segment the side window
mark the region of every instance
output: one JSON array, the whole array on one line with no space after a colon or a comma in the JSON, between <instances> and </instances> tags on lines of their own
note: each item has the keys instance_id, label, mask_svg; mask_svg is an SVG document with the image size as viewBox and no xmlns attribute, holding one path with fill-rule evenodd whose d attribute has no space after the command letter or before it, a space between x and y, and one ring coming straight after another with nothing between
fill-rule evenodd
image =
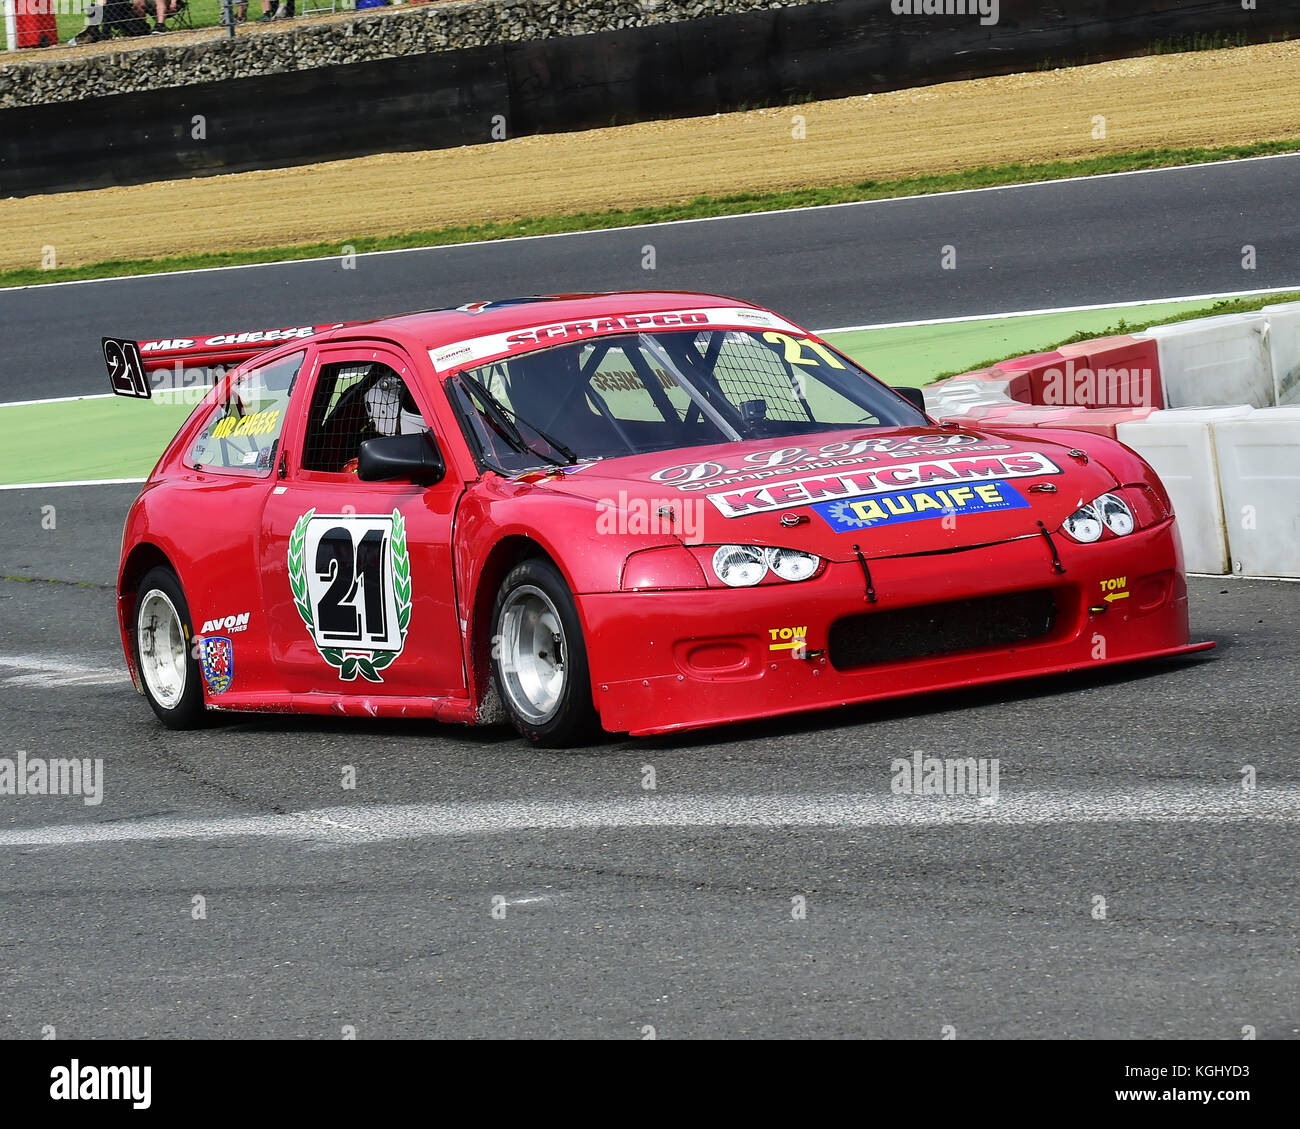
<instances>
[{"instance_id":1,"label":"side window","mask_svg":"<svg viewBox=\"0 0 1300 1129\"><path fill-rule=\"evenodd\" d=\"M361 443L369 438L424 432L427 426L406 384L400 375L386 364L376 361L346 361L321 365L311 400L302 456L303 470L343 473L355 471Z\"/></svg>"},{"instance_id":2,"label":"side window","mask_svg":"<svg viewBox=\"0 0 1300 1129\"><path fill-rule=\"evenodd\" d=\"M207 423L190 450L188 464L198 469L235 472L256 477L268 477L272 471L288 406L291 388L306 354L298 353L271 364L250 370L233 379L223 400L215 406Z\"/></svg>"}]
</instances>

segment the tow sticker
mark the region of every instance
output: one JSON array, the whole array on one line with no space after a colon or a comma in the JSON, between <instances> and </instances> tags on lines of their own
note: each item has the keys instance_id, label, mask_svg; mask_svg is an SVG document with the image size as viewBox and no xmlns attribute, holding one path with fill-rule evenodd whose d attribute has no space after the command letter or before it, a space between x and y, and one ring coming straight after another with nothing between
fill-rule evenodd
<instances>
[{"instance_id":1,"label":"tow sticker","mask_svg":"<svg viewBox=\"0 0 1300 1129\"><path fill-rule=\"evenodd\" d=\"M1103 599L1109 604L1129 597L1128 581L1126 576L1101 580L1100 585L1103 595Z\"/></svg>"},{"instance_id":2,"label":"tow sticker","mask_svg":"<svg viewBox=\"0 0 1300 1129\"><path fill-rule=\"evenodd\" d=\"M800 651L806 647L807 626L788 626L769 629L769 651L776 651L787 650L794 651Z\"/></svg>"}]
</instances>

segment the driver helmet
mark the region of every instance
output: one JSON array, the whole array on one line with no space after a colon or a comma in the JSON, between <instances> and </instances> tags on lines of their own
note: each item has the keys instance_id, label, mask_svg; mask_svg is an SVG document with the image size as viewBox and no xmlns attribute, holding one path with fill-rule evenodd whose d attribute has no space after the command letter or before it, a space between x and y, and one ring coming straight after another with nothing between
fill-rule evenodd
<instances>
[{"instance_id":1,"label":"driver helmet","mask_svg":"<svg viewBox=\"0 0 1300 1129\"><path fill-rule=\"evenodd\" d=\"M403 434L416 434L425 430L424 422L410 393L403 381L394 373L388 373L378 379L365 394L364 399L372 428L378 436L389 436Z\"/></svg>"}]
</instances>

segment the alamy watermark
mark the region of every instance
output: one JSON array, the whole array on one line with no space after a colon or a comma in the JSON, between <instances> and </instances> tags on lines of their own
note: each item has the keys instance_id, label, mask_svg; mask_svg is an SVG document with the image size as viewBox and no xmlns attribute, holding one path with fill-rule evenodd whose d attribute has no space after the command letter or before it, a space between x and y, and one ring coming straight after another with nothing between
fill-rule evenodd
<instances>
[{"instance_id":1,"label":"alamy watermark","mask_svg":"<svg viewBox=\"0 0 1300 1129\"><path fill-rule=\"evenodd\" d=\"M1040 402L1045 406L1066 406L1108 408L1131 408L1150 407L1154 405L1155 376L1152 368L1102 367L1094 369L1086 365L1076 366L1073 358L1068 358L1063 368L1053 367L1043 372Z\"/></svg>"},{"instance_id":2,"label":"alamy watermark","mask_svg":"<svg viewBox=\"0 0 1300 1129\"><path fill-rule=\"evenodd\" d=\"M985 26L996 25L999 19L999 0L891 0L891 12L896 15L923 15L978 16L980 24Z\"/></svg>"},{"instance_id":3,"label":"alamy watermark","mask_svg":"<svg viewBox=\"0 0 1300 1129\"><path fill-rule=\"evenodd\" d=\"M103 0L12 0L15 16L33 15L84 16L88 25L100 25L103 20L104 5Z\"/></svg>"},{"instance_id":4,"label":"alamy watermark","mask_svg":"<svg viewBox=\"0 0 1300 1129\"><path fill-rule=\"evenodd\" d=\"M83 1100L129 1102L135 1110L149 1109L151 1105L151 1066L99 1066L84 1064L74 1057L67 1066L55 1066L50 1073L51 1082L49 1094L52 1101Z\"/></svg>"},{"instance_id":5,"label":"alamy watermark","mask_svg":"<svg viewBox=\"0 0 1300 1129\"><path fill-rule=\"evenodd\" d=\"M597 503L596 533L601 534L675 536L688 545L700 545L703 540L703 523L704 501L700 498L666 498L662 499L630 497L625 490L620 490L617 499L601 498Z\"/></svg>"},{"instance_id":6,"label":"alamy watermark","mask_svg":"<svg viewBox=\"0 0 1300 1129\"><path fill-rule=\"evenodd\" d=\"M998 758L948 758L926 757L921 750L916 750L910 759L896 758L891 762L890 771L893 775L890 787L895 794L910 795L977 796L983 804L996 804L999 794L1000 764Z\"/></svg>"},{"instance_id":7,"label":"alamy watermark","mask_svg":"<svg viewBox=\"0 0 1300 1129\"><path fill-rule=\"evenodd\" d=\"M54 758L29 757L25 751L19 750L14 758L0 758L0 796L82 796L85 806L98 806L103 801L104 773L103 760L99 758Z\"/></svg>"}]
</instances>

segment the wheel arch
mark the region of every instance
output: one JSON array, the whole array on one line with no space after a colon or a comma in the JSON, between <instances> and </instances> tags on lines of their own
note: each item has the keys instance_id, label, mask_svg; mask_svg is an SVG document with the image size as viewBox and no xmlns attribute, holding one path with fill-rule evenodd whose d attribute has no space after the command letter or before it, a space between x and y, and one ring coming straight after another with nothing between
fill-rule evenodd
<instances>
[{"instance_id":1,"label":"wheel arch","mask_svg":"<svg viewBox=\"0 0 1300 1129\"><path fill-rule=\"evenodd\" d=\"M137 692L143 695L144 689L135 655L135 611L138 589L145 576L155 567L167 567L179 579L179 574L174 563L162 548L153 542L142 541L134 546L123 561L119 573L117 596L119 624L127 666Z\"/></svg>"},{"instance_id":2,"label":"wheel arch","mask_svg":"<svg viewBox=\"0 0 1300 1129\"><path fill-rule=\"evenodd\" d=\"M546 548L533 538L521 535L507 535L493 545L478 571L470 605L470 621L468 625L469 651L469 674L473 699L478 705L478 724L495 724L506 720L504 707L497 698L491 675L492 629L492 611L501 583L510 571L525 560L536 559L548 561L571 584L565 569Z\"/></svg>"}]
</instances>

